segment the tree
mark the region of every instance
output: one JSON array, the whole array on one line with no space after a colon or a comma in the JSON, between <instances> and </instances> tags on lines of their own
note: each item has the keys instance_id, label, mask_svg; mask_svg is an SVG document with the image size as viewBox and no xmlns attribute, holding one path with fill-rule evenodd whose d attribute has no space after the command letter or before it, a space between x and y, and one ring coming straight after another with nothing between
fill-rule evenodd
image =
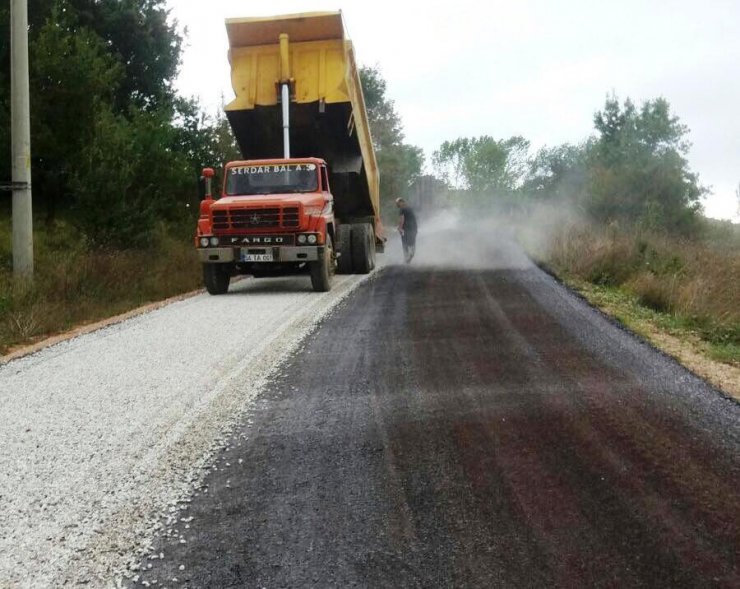
<instances>
[{"instance_id":1,"label":"tree","mask_svg":"<svg viewBox=\"0 0 740 589\"><path fill-rule=\"evenodd\" d=\"M684 232L694 231L701 206L701 199L707 190L699 185L698 176L690 171L686 157L689 146L686 137L688 130L671 112L669 103L662 98L644 102L639 109L628 99L621 105L616 97L608 97L603 110L595 113L594 122L598 134L589 153L590 185L590 211L599 220L619 219L652 227Z\"/></svg>"},{"instance_id":2,"label":"tree","mask_svg":"<svg viewBox=\"0 0 740 589\"><path fill-rule=\"evenodd\" d=\"M582 202L586 195L588 176L586 161L589 145L586 141L582 145L564 144L553 147L542 147L529 162L525 180L522 187L522 192L528 197L540 200Z\"/></svg>"},{"instance_id":3,"label":"tree","mask_svg":"<svg viewBox=\"0 0 740 589\"><path fill-rule=\"evenodd\" d=\"M152 244L153 229L159 221L178 221L185 217L187 197L190 192L191 164L184 153L176 148L178 137L167 113L135 111L127 118L114 112L109 108L102 107L97 110L95 129L88 143L81 152L79 164L71 175L70 184L75 194L75 221L94 246L119 248L144 247Z\"/></svg>"},{"instance_id":4,"label":"tree","mask_svg":"<svg viewBox=\"0 0 740 589\"><path fill-rule=\"evenodd\" d=\"M168 22L169 13L165 0L71 0L78 13L80 26L91 29L102 38L125 69L125 74L117 89L114 104L119 112L127 113L129 104L133 102L137 107L151 110L169 104L174 98L173 82L176 77L181 55L182 41L174 22Z\"/></svg>"},{"instance_id":5,"label":"tree","mask_svg":"<svg viewBox=\"0 0 740 589\"><path fill-rule=\"evenodd\" d=\"M172 85L179 61L181 39L173 24L167 22L168 15L163 0L29 0L29 30L32 139L34 162L34 199L45 206L50 220L55 216L58 204L69 199L68 179L77 163L80 151L92 134L99 105L110 105L116 112L129 116L132 104L139 110L170 109L173 98ZM0 116L9 119L9 35L0 34ZM0 176L5 178L10 176L9 125L0 124L1 155ZM0 10L0 31L9 31L9 12L6 4Z\"/></svg>"},{"instance_id":6,"label":"tree","mask_svg":"<svg viewBox=\"0 0 740 589\"><path fill-rule=\"evenodd\" d=\"M75 209L70 219L96 244L123 246L142 245L134 227L147 231L153 218L173 220L185 209L186 194L197 195L197 183L201 167L223 161L237 150L224 117L211 118L203 114L194 102L176 98L172 86L179 62L182 39L168 16L164 0L29 0L29 42L31 54L32 137L35 203L46 205L47 218ZM0 68L0 116L9 121L9 34L9 13L7 4L0 5L0 60L6 67ZM0 179L10 179L9 125L0 124Z\"/></svg>"},{"instance_id":7,"label":"tree","mask_svg":"<svg viewBox=\"0 0 740 589\"><path fill-rule=\"evenodd\" d=\"M71 14L54 7L47 20L37 31L34 43L30 46L30 61L33 66L30 71L32 126L32 142L34 158L34 184L39 201L46 204L48 220L54 219L59 200L63 197L70 172L77 163L75 156L80 152L93 132L98 105L110 103L123 75L123 68L108 52L102 40L88 29L76 29L70 22Z\"/></svg>"},{"instance_id":8,"label":"tree","mask_svg":"<svg viewBox=\"0 0 740 589\"><path fill-rule=\"evenodd\" d=\"M447 183L449 187L459 190L469 188L469 183L466 173L466 167L465 162L471 150L471 140L468 138L459 138L451 141L446 141L441 144L440 148L433 153L432 158L432 163L435 175Z\"/></svg>"},{"instance_id":9,"label":"tree","mask_svg":"<svg viewBox=\"0 0 740 589\"><path fill-rule=\"evenodd\" d=\"M9 2L1 2L0 7L0 182L11 181L11 136L10 113L10 19Z\"/></svg>"},{"instance_id":10,"label":"tree","mask_svg":"<svg viewBox=\"0 0 740 589\"><path fill-rule=\"evenodd\" d=\"M172 83L177 73L181 53L182 39L177 31L176 22L169 22L169 14L165 0L29 0L29 46L33 48L38 32L50 19L55 23L61 15L66 30L73 35L84 29L92 32L100 38L109 52L125 69L125 75L116 90L116 104L120 112L127 112L129 102L133 99L140 108L153 108L174 98ZM0 10L0 57L0 69L3 73L9 71L9 4L4 2ZM0 75L0 91L2 91L3 75Z\"/></svg>"},{"instance_id":11,"label":"tree","mask_svg":"<svg viewBox=\"0 0 740 589\"><path fill-rule=\"evenodd\" d=\"M522 182L527 167L529 142L521 136L516 136L503 140L497 140L490 136L467 138L459 138L453 141L445 141L433 155L433 164L436 172L453 188L470 190L477 193L486 193L492 196L510 196Z\"/></svg>"},{"instance_id":12,"label":"tree","mask_svg":"<svg viewBox=\"0 0 740 589\"><path fill-rule=\"evenodd\" d=\"M400 118L396 112L393 101L386 96L387 85L378 68L361 67L360 75L372 137L381 178L380 185L381 201L387 204L394 198L407 196L410 186L419 175L423 167L424 157L422 149L405 143L402 124Z\"/></svg>"},{"instance_id":13,"label":"tree","mask_svg":"<svg viewBox=\"0 0 740 589\"><path fill-rule=\"evenodd\" d=\"M200 109L196 100L177 99L175 120L176 140L178 148L187 158L190 163L194 181L199 177L203 167L214 167L216 174L214 181L214 189L218 194L223 178L223 164L240 158L241 154L228 121L221 110L215 117L209 116Z\"/></svg>"},{"instance_id":14,"label":"tree","mask_svg":"<svg viewBox=\"0 0 740 589\"><path fill-rule=\"evenodd\" d=\"M379 151L385 148L402 144L404 139L403 130L400 118L396 112L393 101L387 98L387 84L378 68L368 67L360 67L360 77L372 136L375 149Z\"/></svg>"},{"instance_id":15,"label":"tree","mask_svg":"<svg viewBox=\"0 0 740 589\"><path fill-rule=\"evenodd\" d=\"M203 166L219 166L226 162L240 158L240 152L230 126L224 114L220 111L215 117L207 114L200 109L195 99L180 99L175 102L176 113L174 123L179 143L179 148L191 162L195 171L199 174Z\"/></svg>"}]
</instances>

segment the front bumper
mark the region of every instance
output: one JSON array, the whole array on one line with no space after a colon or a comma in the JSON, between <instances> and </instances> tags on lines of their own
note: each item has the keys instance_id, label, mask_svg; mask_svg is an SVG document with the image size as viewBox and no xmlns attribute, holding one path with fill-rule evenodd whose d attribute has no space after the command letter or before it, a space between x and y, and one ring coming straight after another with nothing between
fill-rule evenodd
<instances>
[{"instance_id":1,"label":"front bumper","mask_svg":"<svg viewBox=\"0 0 740 589\"><path fill-rule=\"evenodd\" d=\"M274 247L247 247L243 248L219 247L197 248L200 261L204 263L238 263L243 261L242 256L247 253L262 254L272 252L272 262L243 262L247 263L296 263L318 261L323 254L324 246L276 246Z\"/></svg>"}]
</instances>

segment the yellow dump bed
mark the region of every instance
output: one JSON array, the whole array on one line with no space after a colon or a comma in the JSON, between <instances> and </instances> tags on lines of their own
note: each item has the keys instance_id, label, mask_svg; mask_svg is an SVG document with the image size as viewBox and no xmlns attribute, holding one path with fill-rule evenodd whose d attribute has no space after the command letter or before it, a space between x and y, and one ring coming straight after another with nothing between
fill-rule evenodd
<instances>
[{"instance_id":1,"label":"yellow dump bed","mask_svg":"<svg viewBox=\"0 0 740 589\"><path fill-rule=\"evenodd\" d=\"M377 219L379 212L379 187L378 170L368 124L363 95L351 41L346 40L341 12L322 12L259 18L227 19L226 24L230 47L229 54L232 84L236 97L226 108L226 113L245 159L280 158L283 154L282 124L279 81L291 79L290 133L291 157L320 157L327 161L337 216L344 221L373 217ZM287 53L281 57L280 37L283 33L288 35Z\"/></svg>"}]
</instances>

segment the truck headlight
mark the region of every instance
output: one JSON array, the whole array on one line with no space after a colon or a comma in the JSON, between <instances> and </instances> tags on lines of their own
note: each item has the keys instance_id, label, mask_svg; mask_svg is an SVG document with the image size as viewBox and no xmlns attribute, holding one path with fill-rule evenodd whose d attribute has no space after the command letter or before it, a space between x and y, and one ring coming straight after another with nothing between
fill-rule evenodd
<instances>
[{"instance_id":1,"label":"truck headlight","mask_svg":"<svg viewBox=\"0 0 740 589\"><path fill-rule=\"evenodd\" d=\"M303 234L299 234L297 238L297 242L300 244L305 244L307 240L307 236Z\"/></svg>"},{"instance_id":2,"label":"truck headlight","mask_svg":"<svg viewBox=\"0 0 740 589\"><path fill-rule=\"evenodd\" d=\"M201 237L200 239L200 243L201 247L208 247L209 243L209 239L206 237Z\"/></svg>"},{"instance_id":3,"label":"truck headlight","mask_svg":"<svg viewBox=\"0 0 740 589\"><path fill-rule=\"evenodd\" d=\"M218 237L214 236L210 238L210 245L215 247L219 245L219 241Z\"/></svg>"},{"instance_id":4,"label":"truck headlight","mask_svg":"<svg viewBox=\"0 0 740 589\"><path fill-rule=\"evenodd\" d=\"M308 243L312 244L316 244L317 240L317 236L314 234L312 234L308 236Z\"/></svg>"}]
</instances>

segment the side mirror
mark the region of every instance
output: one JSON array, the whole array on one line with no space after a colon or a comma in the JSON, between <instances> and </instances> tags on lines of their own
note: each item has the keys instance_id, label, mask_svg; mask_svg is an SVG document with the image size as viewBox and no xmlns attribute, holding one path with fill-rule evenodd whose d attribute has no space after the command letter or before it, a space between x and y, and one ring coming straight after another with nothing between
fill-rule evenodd
<instances>
[{"instance_id":1,"label":"side mirror","mask_svg":"<svg viewBox=\"0 0 740 589\"><path fill-rule=\"evenodd\" d=\"M209 200L213 200L212 189L212 181L215 174L213 168L204 168L201 177L204 182L205 186L205 190L204 199Z\"/></svg>"}]
</instances>

